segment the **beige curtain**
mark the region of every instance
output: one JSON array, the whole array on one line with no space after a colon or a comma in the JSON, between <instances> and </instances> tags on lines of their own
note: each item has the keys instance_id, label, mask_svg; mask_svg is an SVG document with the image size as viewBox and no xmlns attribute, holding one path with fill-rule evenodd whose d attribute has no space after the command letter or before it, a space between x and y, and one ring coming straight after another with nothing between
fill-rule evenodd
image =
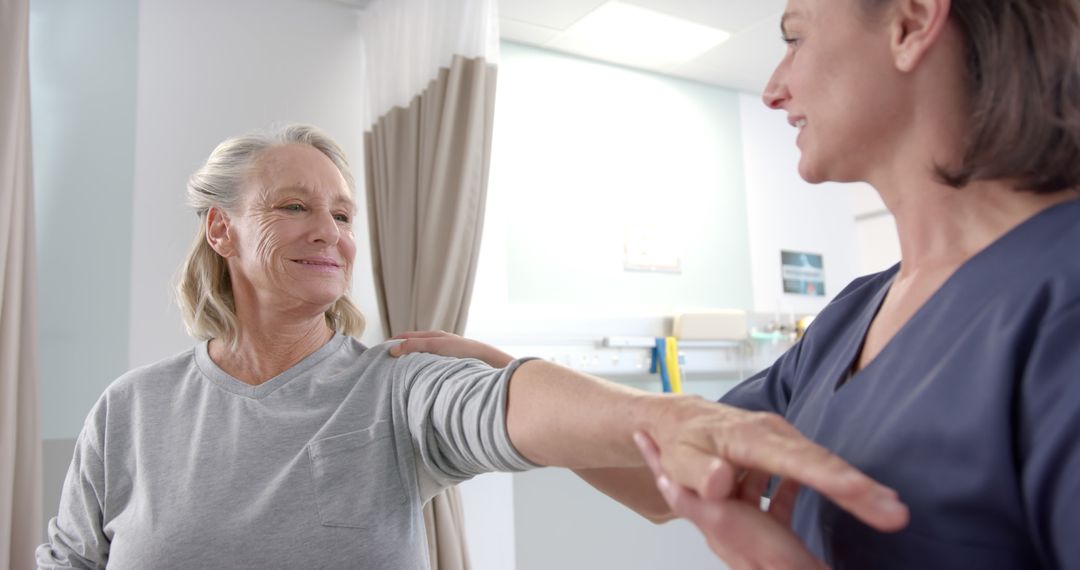
<instances>
[{"instance_id":1,"label":"beige curtain","mask_svg":"<svg viewBox=\"0 0 1080 570\"><path fill-rule=\"evenodd\" d=\"M387 336L411 330L439 329L461 334L465 328L480 245L490 154L496 69L482 58L468 59L458 56L405 108L397 107L380 117L365 135L365 172L370 236L377 293ZM463 517L456 487L435 498L425 510L433 569L458 570L470 567L463 535Z\"/></svg>"},{"instance_id":2,"label":"beige curtain","mask_svg":"<svg viewBox=\"0 0 1080 570\"><path fill-rule=\"evenodd\" d=\"M0 266L2 273L0 280L0 568L34 568L33 550L42 538L41 505L41 441L38 427L37 372L37 335L35 318L34 225L32 197L28 55L28 0L0 0Z\"/></svg>"}]
</instances>

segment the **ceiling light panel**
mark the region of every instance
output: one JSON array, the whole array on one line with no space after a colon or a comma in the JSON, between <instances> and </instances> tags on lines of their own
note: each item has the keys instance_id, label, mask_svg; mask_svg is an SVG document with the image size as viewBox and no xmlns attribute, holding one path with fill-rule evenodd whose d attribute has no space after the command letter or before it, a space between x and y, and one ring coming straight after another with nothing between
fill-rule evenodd
<instances>
[{"instance_id":1,"label":"ceiling light panel","mask_svg":"<svg viewBox=\"0 0 1080 570\"><path fill-rule=\"evenodd\" d=\"M773 27L778 27L779 15L785 10L786 0L620 0L629 4L674 16L727 31L736 36L747 27L765 18L774 17L778 20Z\"/></svg>"},{"instance_id":2,"label":"ceiling light panel","mask_svg":"<svg viewBox=\"0 0 1080 570\"><path fill-rule=\"evenodd\" d=\"M557 30L562 31L601 5L606 0L498 0L499 17Z\"/></svg>"},{"instance_id":3,"label":"ceiling light panel","mask_svg":"<svg viewBox=\"0 0 1080 570\"><path fill-rule=\"evenodd\" d=\"M550 42L547 46L605 60L639 67L662 68L688 61L726 41L731 35L725 31L618 1L611 1L602 5L572 25L562 34Z\"/></svg>"},{"instance_id":4,"label":"ceiling light panel","mask_svg":"<svg viewBox=\"0 0 1080 570\"><path fill-rule=\"evenodd\" d=\"M499 24L500 28L500 39L531 45L543 46L558 36L560 31L508 18L502 17Z\"/></svg>"}]
</instances>

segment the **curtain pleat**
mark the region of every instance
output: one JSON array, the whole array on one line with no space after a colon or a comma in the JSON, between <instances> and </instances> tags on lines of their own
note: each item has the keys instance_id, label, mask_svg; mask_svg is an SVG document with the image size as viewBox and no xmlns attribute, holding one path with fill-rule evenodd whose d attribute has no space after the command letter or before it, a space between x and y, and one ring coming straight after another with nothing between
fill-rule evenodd
<instances>
[{"instance_id":1,"label":"curtain pleat","mask_svg":"<svg viewBox=\"0 0 1080 570\"><path fill-rule=\"evenodd\" d=\"M482 58L468 59L458 56L406 107L394 108L379 118L365 135L365 171L370 237L377 294L387 337L410 330L440 329L459 334L464 333L474 280L482 230L490 157L496 69ZM463 570L469 567L463 532L461 502L456 487L434 498L425 511L433 569Z\"/></svg>"},{"instance_id":2,"label":"curtain pleat","mask_svg":"<svg viewBox=\"0 0 1080 570\"><path fill-rule=\"evenodd\" d=\"M425 507L423 514L424 518L431 568L442 570L464 570L470 567L467 545L463 533L464 526L463 509L459 491L455 486L434 497Z\"/></svg>"},{"instance_id":3,"label":"curtain pleat","mask_svg":"<svg viewBox=\"0 0 1080 570\"><path fill-rule=\"evenodd\" d=\"M37 336L35 310L35 266L28 59L28 28L29 8L27 0L0 0L0 266L2 273L0 280L0 568L34 568L33 552L41 537L41 445L38 414Z\"/></svg>"}]
</instances>

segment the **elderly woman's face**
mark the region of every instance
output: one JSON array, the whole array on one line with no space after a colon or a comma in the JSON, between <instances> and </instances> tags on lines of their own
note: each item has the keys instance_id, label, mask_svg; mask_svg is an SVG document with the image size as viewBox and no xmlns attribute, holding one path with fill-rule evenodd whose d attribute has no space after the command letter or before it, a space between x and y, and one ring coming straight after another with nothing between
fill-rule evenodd
<instances>
[{"instance_id":1,"label":"elderly woman's face","mask_svg":"<svg viewBox=\"0 0 1080 570\"><path fill-rule=\"evenodd\" d=\"M308 145L293 144L266 150L256 159L238 211L231 214L230 233L234 255L229 257L234 286L251 287L252 297L263 302L272 302L275 309L286 310L301 308L324 310L346 292L350 279L355 250L352 222L355 206L347 184L333 163L318 150Z\"/></svg>"}]
</instances>

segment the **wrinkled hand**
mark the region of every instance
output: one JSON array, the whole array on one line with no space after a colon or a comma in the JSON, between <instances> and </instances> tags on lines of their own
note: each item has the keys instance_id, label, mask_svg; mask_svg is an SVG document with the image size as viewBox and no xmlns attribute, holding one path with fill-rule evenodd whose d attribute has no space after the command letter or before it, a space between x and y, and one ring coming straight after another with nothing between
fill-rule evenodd
<instances>
[{"instance_id":1,"label":"wrinkled hand","mask_svg":"<svg viewBox=\"0 0 1080 570\"><path fill-rule=\"evenodd\" d=\"M495 368L503 368L515 359L508 354L492 346L443 331L419 331L402 333L393 337L394 340L404 340L390 349L390 354L395 357L416 352L423 352L458 358L472 358L480 360Z\"/></svg>"},{"instance_id":2,"label":"wrinkled hand","mask_svg":"<svg viewBox=\"0 0 1080 570\"><path fill-rule=\"evenodd\" d=\"M909 512L895 491L876 482L824 448L806 438L793 426L777 414L748 411L695 398L671 400L666 416L649 426L647 434L660 452L657 478L663 476L674 491L673 498L696 514L694 507L703 505L689 499L698 499L711 508L701 511L715 513L715 507L725 501L739 500L748 490L763 489L771 475L777 475L788 487L799 485L810 487L873 528L883 531L896 531L907 525ZM735 513L757 516L742 501L733 508L724 508L724 518ZM781 495L779 508L784 510L787 497ZM679 491L692 491L685 498ZM795 493L785 488L783 493Z\"/></svg>"},{"instance_id":3,"label":"wrinkled hand","mask_svg":"<svg viewBox=\"0 0 1080 570\"><path fill-rule=\"evenodd\" d=\"M770 479L769 475L760 471L745 471L732 482L729 495L720 499L706 500L693 491L671 480L661 466L660 450L648 435L638 431L634 438L657 482L658 488L675 515L690 520L704 535L711 550L734 570L755 569L827 569L825 565L807 550L799 538L790 530L791 516L799 484L789 479L783 479L773 494L767 511L762 511L759 503Z\"/></svg>"}]
</instances>

